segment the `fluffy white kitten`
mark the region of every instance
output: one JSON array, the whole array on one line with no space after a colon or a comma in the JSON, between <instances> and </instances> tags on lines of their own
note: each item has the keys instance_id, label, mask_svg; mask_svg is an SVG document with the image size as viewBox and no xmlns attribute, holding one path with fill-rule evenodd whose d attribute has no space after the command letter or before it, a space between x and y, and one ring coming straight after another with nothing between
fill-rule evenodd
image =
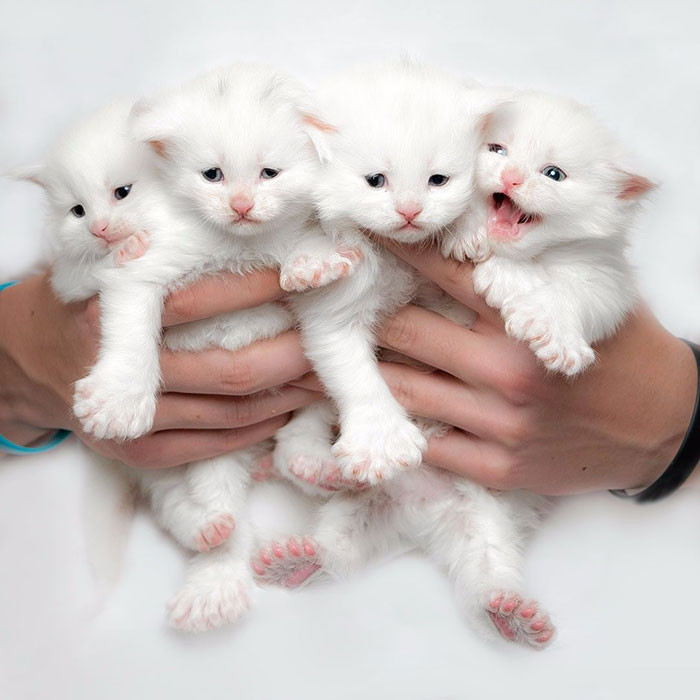
<instances>
[{"instance_id":1,"label":"fluffy white kitten","mask_svg":"<svg viewBox=\"0 0 700 700\"><path fill-rule=\"evenodd\" d=\"M154 221L150 246L144 255L127 263L121 270L100 270L102 340L98 360L88 376L76 383L74 410L86 431L99 438L134 438L148 431L152 424L160 378L158 356L163 298L174 288L213 270L229 269L240 272L262 267L281 267L280 283L289 291L318 286L349 273L356 260L354 251L339 250L319 227L309 222L313 209L310 193L317 177L318 160L307 133L311 127L303 90L290 78L272 69L250 65L238 65L206 74L184 86L137 105L130 125L135 139L148 144L157 156L163 195L149 214Z\"/></svg>"},{"instance_id":2,"label":"fluffy white kitten","mask_svg":"<svg viewBox=\"0 0 700 700\"><path fill-rule=\"evenodd\" d=\"M489 304L501 310L509 334L527 343L547 368L572 376L581 372L596 359L591 344L612 335L636 302L636 287L633 272L625 257L627 238L639 200L652 186L649 181L625 168L626 159L618 145L587 108L571 100L535 92L514 93L511 102L499 108L489 122L486 140L479 158L478 181L483 210L473 218L471 231L457 246L447 245L446 250L463 258L469 255L477 264L474 274L474 286Z\"/></svg>"},{"instance_id":3,"label":"fluffy white kitten","mask_svg":"<svg viewBox=\"0 0 700 700\"><path fill-rule=\"evenodd\" d=\"M414 298L418 279L408 268L371 241L374 235L405 242L424 240L440 234L449 236L467 209L473 193L474 154L481 138L480 124L488 112L480 91L472 90L441 72L403 61L378 68L359 69L334 79L314 96L329 127L312 133L325 168L316 188L316 200L322 225L339 247L361 251L362 260L353 275L328 288L299 296L293 306L300 319L306 352L339 410L340 435L331 455L319 447L315 455L304 454L300 468L308 475L337 458L341 479L375 484L421 463L426 440L416 426L412 424L381 378L376 364L373 331L379 319ZM284 472L289 460L283 459L277 466ZM284 434L304 434L292 426Z\"/></svg>"},{"instance_id":4,"label":"fluffy white kitten","mask_svg":"<svg viewBox=\"0 0 700 700\"><path fill-rule=\"evenodd\" d=\"M364 317L345 315L340 297L337 333L343 334L352 319L364 345L371 340L371 324L409 299L466 326L474 315L429 285L419 285L415 276L392 256L371 244L374 234L406 242L451 240L464 224L474 195L474 167L489 111L487 98L478 88L465 89L458 81L430 69L404 62L339 76L322 95L325 115L338 131L316 135L326 162L319 200L323 223L339 240L361 248L372 274L363 279L361 265L353 277L335 284L333 292L361 283L365 284ZM521 578L523 538L538 524L547 500L522 492L500 494L426 465L419 469L405 470L371 489L334 494L322 508L313 534L272 543L262 549L251 564L260 582L295 587L323 575L343 577L365 565L369 559L406 543L418 547L449 572L461 608L478 629L538 648L549 644L554 628L535 602L524 595ZM280 432L275 458L278 469L319 493L343 488L358 469L343 473L334 463L330 449L333 415L328 407L316 406L301 413L316 412L303 432L290 424ZM381 426L386 419L362 395L367 378L350 363L340 381L356 384L357 406ZM367 425L360 437L366 441L366 450L374 450L375 425ZM349 352L337 356L339 377ZM422 425L428 435L440 428ZM327 293L320 291L305 295L307 299ZM395 410L389 400L380 410Z\"/></svg>"},{"instance_id":5,"label":"fluffy white kitten","mask_svg":"<svg viewBox=\"0 0 700 700\"><path fill-rule=\"evenodd\" d=\"M109 418L103 411L113 409L123 432L133 426L132 398L143 397L143 386L124 383L150 381L149 368L157 369L162 298L170 287L212 269L246 270L279 263L288 253L293 264L301 251L318 256L308 264L287 269L287 280L293 285L324 283L330 274L346 274L351 264L334 259L335 249L319 229L306 224L311 205L307 194L316 166L315 151L303 132L302 115L297 108L301 93L289 79L268 69L237 67L214 73L137 110L136 123L152 136L138 141L130 132L129 106L121 103L106 108L71 133L32 176L46 187L51 205L51 222L59 243L53 280L60 297L69 301L100 294L103 341L95 386L81 381L82 416L93 432L104 436ZM200 631L235 619L249 607L252 579L249 568L251 535L246 511L251 475L268 446L262 445L177 469L146 471L118 467L127 481L135 483L148 498L156 518L183 546L202 553L192 559L186 584L171 603L171 623L185 630ZM236 350L259 339L272 337L294 326L289 312L278 304L267 305L178 326L167 331L162 343L172 350L199 350L213 346ZM114 404L100 404L90 387L120 389L124 416L119 411L119 396L110 397ZM213 223L202 226L200 217Z\"/></svg>"}]
</instances>

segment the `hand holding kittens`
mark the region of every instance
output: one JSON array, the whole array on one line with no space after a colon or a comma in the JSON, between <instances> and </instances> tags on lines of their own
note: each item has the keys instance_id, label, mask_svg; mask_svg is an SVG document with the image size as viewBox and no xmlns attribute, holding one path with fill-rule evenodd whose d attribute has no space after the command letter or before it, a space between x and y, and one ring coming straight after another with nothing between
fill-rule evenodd
<instances>
[{"instance_id":1,"label":"hand holding kittens","mask_svg":"<svg viewBox=\"0 0 700 700\"><path fill-rule=\"evenodd\" d=\"M390 320L380 336L380 343L440 370L431 375L402 365L384 365L382 372L394 394L410 413L439 420L457 428L446 436L429 441L426 462L458 473L490 487L505 489L524 488L546 494L563 494L611 488L633 488L651 483L670 462L685 432L693 404L695 388L695 369L692 354L684 343L668 333L646 309L637 309L615 336L597 345L598 363L574 382L545 372L526 346L507 336L500 314L475 293L472 282L473 266L446 260L436 251L391 245L391 250L460 301L480 314L472 330L464 329L428 311L410 306Z\"/></svg>"},{"instance_id":2,"label":"hand holding kittens","mask_svg":"<svg viewBox=\"0 0 700 700\"><path fill-rule=\"evenodd\" d=\"M229 452L269 438L286 422L289 413L316 400L317 393L293 387L283 387L278 394L261 396L257 393L268 386L278 386L304 374L309 368L296 334L288 333L237 352L233 363L229 352L218 350L190 353L163 352L161 360L165 391L159 402L152 432L137 440L127 442L97 441L83 433L71 412L72 386L85 367L93 365L99 337L99 307L96 301L62 304L51 290L47 274L28 279L5 292L0 303L0 371L3 392L12 411L0 421L0 433L20 444L28 444L45 434L44 427L72 429L80 439L105 456L114 457L130 465L149 468L169 467ZM228 273L200 279L195 285L181 289L166 301L164 320L168 326L235 309L253 307L282 295L275 270L266 270L243 277ZM32 319L31 323L18 323L23 318Z\"/></svg>"}]
</instances>

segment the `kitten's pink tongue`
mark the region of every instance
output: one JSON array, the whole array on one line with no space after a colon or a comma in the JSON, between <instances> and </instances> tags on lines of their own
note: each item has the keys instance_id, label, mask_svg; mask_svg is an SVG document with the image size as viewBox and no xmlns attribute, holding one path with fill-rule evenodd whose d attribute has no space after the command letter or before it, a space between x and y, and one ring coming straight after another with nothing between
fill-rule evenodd
<instances>
[{"instance_id":1,"label":"kitten's pink tongue","mask_svg":"<svg viewBox=\"0 0 700 700\"><path fill-rule=\"evenodd\" d=\"M517 237L519 230L518 221L522 215L522 211L514 206L512 200L506 197L502 202L498 209L492 210L488 219L488 234L500 238L513 238Z\"/></svg>"}]
</instances>

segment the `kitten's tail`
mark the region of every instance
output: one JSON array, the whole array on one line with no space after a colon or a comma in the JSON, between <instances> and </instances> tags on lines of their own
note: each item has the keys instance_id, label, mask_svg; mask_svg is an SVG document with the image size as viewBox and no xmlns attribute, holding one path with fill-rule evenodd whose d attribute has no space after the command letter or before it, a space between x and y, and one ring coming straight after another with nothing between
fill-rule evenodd
<instances>
[{"instance_id":1,"label":"kitten's tail","mask_svg":"<svg viewBox=\"0 0 700 700\"><path fill-rule=\"evenodd\" d=\"M120 579L123 567L128 538L136 502L136 486L128 477L127 469L123 464L93 454L93 459L87 472L84 496L84 525L87 560L92 573L96 591L94 606L94 615L101 610Z\"/></svg>"}]
</instances>

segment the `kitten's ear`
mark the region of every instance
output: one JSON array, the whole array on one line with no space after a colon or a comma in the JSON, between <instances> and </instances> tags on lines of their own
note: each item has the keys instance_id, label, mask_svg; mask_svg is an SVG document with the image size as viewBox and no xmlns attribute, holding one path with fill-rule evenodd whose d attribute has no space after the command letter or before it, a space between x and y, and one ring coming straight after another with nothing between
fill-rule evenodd
<instances>
[{"instance_id":1,"label":"kitten's ear","mask_svg":"<svg viewBox=\"0 0 700 700\"><path fill-rule=\"evenodd\" d=\"M625 200L636 200L642 197L656 187L654 183L642 175L631 173L627 171L616 168L616 173L618 176L618 185L617 198Z\"/></svg>"},{"instance_id":2,"label":"kitten's ear","mask_svg":"<svg viewBox=\"0 0 700 700\"><path fill-rule=\"evenodd\" d=\"M132 108L129 119L131 132L136 139L148 145L159 157L167 158L172 148L173 125L166 119L164 119L162 110L157 104L148 100L139 100Z\"/></svg>"},{"instance_id":3,"label":"kitten's ear","mask_svg":"<svg viewBox=\"0 0 700 700\"><path fill-rule=\"evenodd\" d=\"M312 142L321 162L326 163L330 162L332 155L332 151L330 147L330 141L334 134L338 133L338 129L326 120L314 109L307 107L302 107L301 112L301 119L304 130Z\"/></svg>"},{"instance_id":4,"label":"kitten's ear","mask_svg":"<svg viewBox=\"0 0 700 700\"><path fill-rule=\"evenodd\" d=\"M476 128L481 138L485 137L496 115L513 104L514 100L512 92L504 90L500 90L487 88L475 87L468 90L468 101L469 109L474 116Z\"/></svg>"},{"instance_id":5,"label":"kitten's ear","mask_svg":"<svg viewBox=\"0 0 700 700\"><path fill-rule=\"evenodd\" d=\"M25 166L9 171L6 175L12 179L31 182L40 186L46 189L46 176L44 167L40 165L34 165L32 166Z\"/></svg>"}]
</instances>

